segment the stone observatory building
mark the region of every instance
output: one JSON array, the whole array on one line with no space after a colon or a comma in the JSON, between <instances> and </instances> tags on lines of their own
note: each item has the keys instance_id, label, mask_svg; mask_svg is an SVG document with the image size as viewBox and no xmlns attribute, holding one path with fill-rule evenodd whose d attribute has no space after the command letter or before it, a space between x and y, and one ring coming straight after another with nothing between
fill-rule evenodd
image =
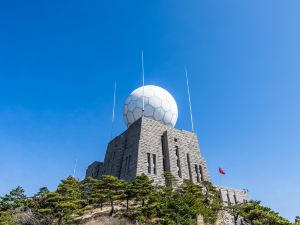
<instances>
[{"instance_id":1,"label":"stone observatory building","mask_svg":"<svg viewBox=\"0 0 300 225\"><path fill-rule=\"evenodd\" d=\"M133 182L135 177L144 173L158 185L165 185L166 181L164 176L164 172L170 172L180 183L184 180L190 180L198 185L205 180L210 181L207 165L205 160L201 154L197 137L194 132L187 131L174 128L178 117L178 110L176 102L170 93L159 87L151 85L138 88L128 96L124 105L123 114L123 119L127 127L123 133L111 140L108 144L104 162L94 162L87 168L86 177L90 176L94 178L101 179L102 175L106 174L114 176L129 182ZM215 186L220 190L220 196L225 203L235 204L243 202L248 200L247 191Z\"/></svg>"}]
</instances>

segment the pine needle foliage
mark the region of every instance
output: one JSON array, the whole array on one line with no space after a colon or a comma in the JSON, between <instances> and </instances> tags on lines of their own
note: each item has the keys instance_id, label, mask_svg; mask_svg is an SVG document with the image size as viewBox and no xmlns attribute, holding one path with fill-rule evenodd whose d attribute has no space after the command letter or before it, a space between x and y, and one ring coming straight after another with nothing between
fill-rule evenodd
<instances>
[{"instance_id":1,"label":"pine needle foliage","mask_svg":"<svg viewBox=\"0 0 300 225\"><path fill-rule=\"evenodd\" d=\"M125 192L126 182L113 176L108 175L104 175L100 184L100 187L98 187L102 190L105 197L109 202L111 206L111 210L110 215L112 215L115 211L115 204L114 204L116 200L122 200L126 197Z\"/></svg>"},{"instance_id":2,"label":"pine needle foliage","mask_svg":"<svg viewBox=\"0 0 300 225\"><path fill-rule=\"evenodd\" d=\"M17 224L15 220L14 215L17 213L23 212L27 209L29 204L29 200L25 194L23 193L25 192L23 188L19 186L17 188L13 189L10 193L5 195L5 196L0 198L0 225L13 225Z\"/></svg>"},{"instance_id":3,"label":"pine needle foliage","mask_svg":"<svg viewBox=\"0 0 300 225\"><path fill-rule=\"evenodd\" d=\"M270 208L262 206L259 201L251 201L249 202L241 205L237 208L238 214L242 216L246 222L250 223L254 225L291 225L292 223L280 216L275 212L270 209Z\"/></svg>"},{"instance_id":4,"label":"pine needle foliage","mask_svg":"<svg viewBox=\"0 0 300 225\"><path fill-rule=\"evenodd\" d=\"M118 211L117 215L141 221L152 221L151 224L162 225L195 225L197 216L202 215L206 224L214 224L221 209L225 210L233 215L235 221L242 220L245 224L258 225L300 225L300 217L296 217L295 223L291 223L287 220L283 218L269 208L262 206L260 202L254 201L238 205L223 206L219 197L219 193L216 189L210 182L204 181L199 184L195 184L187 180L180 184L171 173L165 175L168 186L155 186L151 180L144 174L137 176L135 182L129 183L115 177L106 175L100 180L88 178L81 182L70 176L60 182L56 190L52 192L45 187L41 188L33 197L27 197L24 193L23 188L19 187L15 188L8 194L0 198L0 225L63 225L74 224L78 215L82 215L87 211L91 209L98 208L102 209L102 205L111 205L110 215L114 214ZM126 204L126 211L123 205L124 201Z\"/></svg>"},{"instance_id":5,"label":"pine needle foliage","mask_svg":"<svg viewBox=\"0 0 300 225\"><path fill-rule=\"evenodd\" d=\"M144 206L146 201L149 200L149 199L152 194L154 190L153 182L154 181L150 180L144 173L139 176L137 176L135 181L132 183L131 187L132 195L136 200L137 201L141 201L142 206Z\"/></svg>"},{"instance_id":6,"label":"pine needle foliage","mask_svg":"<svg viewBox=\"0 0 300 225\"><path fill-rule=\"evenodd\" d=\"M47 193L43 196L43 202L44 202L43 206L39 211L40 213L49 214L53 215L57 220L57 225L66 224L71 224L73 220L73 214L79 214L81 209L83 208L85 202L83 198L83 192L80 181L70 176L64 180L62 180L55 192L51 192Z\"/></svg>"}]
</instances>

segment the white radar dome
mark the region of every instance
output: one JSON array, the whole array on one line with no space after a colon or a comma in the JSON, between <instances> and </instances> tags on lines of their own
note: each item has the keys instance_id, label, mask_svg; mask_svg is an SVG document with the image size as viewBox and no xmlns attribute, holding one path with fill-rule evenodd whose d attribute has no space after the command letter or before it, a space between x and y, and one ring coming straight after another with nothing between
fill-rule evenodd
<instances>
[{"instance_id":1,"label":"white radar dome","mask_svg":"<svg viewBox=\"0 0 300 225\"><path fill-rule=\"evenodd\" d=\"M144 99L144 116L149 117L164 124L174 127L176 123L178 116L178 110L176 102L172 95L164 89L160 87L152 85L146 85L135 90L128 96L124 105L123 112L123 119L127 127L128 127L142 116L143 112L142 113L143 105L143 97Z\"/></svg>"}]
</instances>

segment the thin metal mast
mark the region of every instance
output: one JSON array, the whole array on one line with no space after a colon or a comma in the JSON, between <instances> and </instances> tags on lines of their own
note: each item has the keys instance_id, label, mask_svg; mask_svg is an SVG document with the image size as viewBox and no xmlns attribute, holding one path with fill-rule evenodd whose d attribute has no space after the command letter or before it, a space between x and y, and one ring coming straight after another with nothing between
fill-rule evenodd
<instances>
[{"instance_id":1,"label":"thin metal mast","mask_svg":"<svg viewBox=\"0 0 300 225\"><path fill-rule=\"evenodd\" d=\"M190 91L189 84L188 75L187 68L185 68L186 81L188 94L189 105L190 113L191 124L192 128L192 132L194 132L194 125L193 121L192 108L190 95Z\"/></svg>"},{"instance_id":2,"label":"thin metal mast","mask_svg":"<svg viewBox=\"0 0 300 225\"><path fill-rule=\"evenodd\" d=\"M76 155L75 166L74 164L73 174L73 178L75 178L77 166L78 158Z\"/></svg>"},{"instance_id":3,"label":"thin metal mast","mask_svg":"<svg viewBox=\"0 0 300 225\"><path fill-rule=\"evenodd\" d=\"M142 67L142 87L143 91L142 100L142 117L144 114L144 61L143 50L141 55Z\"/></svg>"},{"instance_id":4,"label":"thin metal mast","mask_svg":"<svg viewBox=\"0 0 300 225\"><path fill-rule=\"evenodd\" d=\"M116 93L117 85L115 80L114 89L113 103L112 114L112 123L110 135L110 139L112 139L113 127L114 127L115 111L116 97Z\"/></svg>"}]
</instances>

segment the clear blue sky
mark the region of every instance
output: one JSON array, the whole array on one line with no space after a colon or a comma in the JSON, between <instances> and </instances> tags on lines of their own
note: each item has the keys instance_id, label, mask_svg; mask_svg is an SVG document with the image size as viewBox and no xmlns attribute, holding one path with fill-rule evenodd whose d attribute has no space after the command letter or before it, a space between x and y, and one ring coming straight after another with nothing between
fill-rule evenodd
<instances>
[{"instance_id":1,"label":"clear blue sky","mask_svg":"<svg viewBox=\"0 0 300 225\"><path fill-rule=\"evenodd\" d=\"M29 195L37 192L39 187L47 186L53 191L59 181L72 173L76 156L79 158L77 176L83 179L87 165L94 161L103 159L109 135L114 79L118 82L115 136L125 129L122 119L122 104L131 91L141 85L140 70L140 53L144 48L145 60L146 84L154 84L164 87L172 93L179 106L179 118L176 128L190 129L186 91L184 83L184 65L189 67L196 133L199 137L202 152L207 161L213 182L228 186L249 189L251 198L259 200L291 220L300 212L300 103L300 2L296 0L260 0L242 1L238 0L136 1L56 1L19 1L11 0L0 2L0 196L18 185L23 186ZM219 165L228 173L221 179L217 172Z\"/></svg>"}]
</instances>

